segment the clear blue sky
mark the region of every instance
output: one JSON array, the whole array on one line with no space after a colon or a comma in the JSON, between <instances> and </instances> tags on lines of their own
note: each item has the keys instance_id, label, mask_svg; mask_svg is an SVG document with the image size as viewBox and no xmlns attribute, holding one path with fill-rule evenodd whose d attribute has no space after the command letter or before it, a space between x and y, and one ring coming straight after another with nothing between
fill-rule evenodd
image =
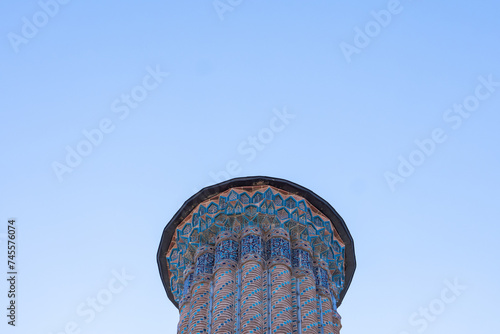
<instances>
[{"instance_id":1,"label":"clear blue sky","mask_svg":"<svg viewBox=\"0 0 500 334\"><path fill-rule=\"evenodd\" d=\"M209 1L51 1L3 1L0 5L1 150L2 154L0 235L1 277L5 275L7 218L18 219L18 329L6 325L7 281L0 284L1 333L102 333L175 333L178 314L163 291L156 264L156 253L162 229L186 199L200 188L230 176L263 175L285 178L311 189L332 204L347 223L355 242L358 267L342 307L343 334L492 333L498 331L499 222L500 60L498 2L398 1L236 1Z\"/></svg>"}]
</instances>

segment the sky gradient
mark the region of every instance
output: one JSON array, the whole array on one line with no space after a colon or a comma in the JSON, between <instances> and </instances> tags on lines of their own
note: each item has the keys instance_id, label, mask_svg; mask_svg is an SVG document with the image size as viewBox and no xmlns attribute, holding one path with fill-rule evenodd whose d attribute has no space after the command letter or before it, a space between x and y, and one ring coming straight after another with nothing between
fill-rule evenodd
<instances>
[{"instance_id":1,"label":"sky gradient","mask_svg":"<svg viewBox=\"0 0 500 334\"><path fill-rule=\"evenodd\" d=\"M259 1L69 1L43 0L0 3L0 79L2 91L0 131L2 150L0 244L2 275L7 272L7 219L17 220L18 264L18 328L6 325L7 281L0 284L1 333L123 333L175 333L179 313L166 297L157 269L156 254L162 230L184 201L203 187L232 177L262 175L284 178L308 188L329 202L344 219L354 239L358 267L339 312L343 318L342 334L493 333L499 328L498 312L499 204L500 80L499 3L491 0L482 2L422 1Z\"/></svg>"}]
</instances>

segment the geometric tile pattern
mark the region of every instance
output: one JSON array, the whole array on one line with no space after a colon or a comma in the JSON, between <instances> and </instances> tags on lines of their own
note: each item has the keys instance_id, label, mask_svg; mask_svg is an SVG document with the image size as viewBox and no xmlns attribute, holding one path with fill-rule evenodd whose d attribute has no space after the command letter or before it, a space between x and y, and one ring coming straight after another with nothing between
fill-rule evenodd
<instances>
[{"instance_id":1,"label":"geometric tile pattern","mask_svg":"<svg viewBox=\"0 0 500 334\"><path fill-rule=\"evenodd\" d=\"M344 260L345 256L344 243L326 216L300 196L267 185L236 188L232 188L199 204L183 222L178 225L171 242L166 257L169 273L170 286L174 297L177 303L181 300L184 279L183 274L186 267L193 263L196 250L199 246L206 244L214 246L216 237L220 232L229 230L238 233L247 226L258 226L267 234L271 228L278 227L285 228L292 239L300 239L310 243L314 255L326 261L335 286L337 296L342 291L345 277L344 270Z\"/></svg>"},{"instance_id":2,"label":"geometric tile pattern","mask_svg":"<svg viewBox=\"0 0 500 334\"><path fill-rule=\"evenodd\" d=\"M344 244L328 219L316 208L299 196L267 185L236 188L232 188L197 205L192 211L176 228L166 256L171 290L179 306L180 316L177 334L209 333L262 334L281 333L292 334L327 333L338 334L341 327L336 305L345 279Z\"/></svg>"}]
</instances>

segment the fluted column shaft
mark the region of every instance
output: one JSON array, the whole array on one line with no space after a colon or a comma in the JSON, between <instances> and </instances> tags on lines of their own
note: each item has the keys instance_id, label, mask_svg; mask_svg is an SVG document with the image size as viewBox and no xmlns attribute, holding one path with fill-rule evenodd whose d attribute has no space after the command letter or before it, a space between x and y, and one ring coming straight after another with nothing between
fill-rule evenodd
<instances>
[{"instance_id":1,"label":"fluted column shaft","mask_svg":"<svg viewBox=\"0 0 500 334\"><path fill-rule=\"evenodd\" d=\"M180 319L179 320L177 334L188 334L189 328L189 318L191 307L190 309L191 293L191 287L194 277L194 273L195 267L191 264L184 272L183 278L185 277L184 283L183 294L182 298L179 304Z\"/></svg>"},{"instance_id":2,"label":"fluted column shaft","mask_svg":"<svg viewBox=\"0 0 500 334\"><path fill-rule=\"evenodd\" d=\"M237 235L230 231L220 233L216 240L215 264L214 271L214 287L213 298L214 300L211 333L233 333L235 329L235 322L236 312L235 307L237 286L236 281L236 274L239 255L239 245Z\"/></svg>"},{"instance_id":3,"label":"fluted column shaft","mask_svg":"<svg viewBox=\"0 0 500 334\"><path fill-rule=\"evenodd\" d=\"M264 263L263 254L264 246L262 238L262 233L259 227L248 227L242 231L241 240L241 256L240 260L241 270L241 291L240 314L240 326L241 334L264 334L264 302L263 283Z\"/></svg>"},{"instance_id":4,"label":"fluted column shaft","mask_svg":"<svg viewBox=\"0 0 500 334\"><path fill-rule=\"evenodd\" d=\"M270 276L270 285L268 288L270 291L270 325L271 333L280 333L285 334L292 333L293 329L292 291L291 284L291 253L290 240L288 232L281 228L276 228L270 232L267 247L269 251L269 256L268 265Z\"/></svg>"},{"instance_id":5,"label":"fluted column shaft","mask_svg":"<svg viewBox=\"0 0 500 334\"><path fill-rule=\"evenodd\" d=\"M315 279L312 261L312 249L308 242L298 240L293 243L292 258L292 262L297 289L297 310L298 317L297 321L300 329L299 333L307 334L311 333L315 334L319 332L319 326L317 302L316 284Z\"/></svg>"},{"instance_id":6,"label":"fluted column shaft","mask_svg":"<svg viewBox=\"0 0 500 334\"><path fill-rule=\"evenodd\" d=\"M180 318L176 334L219 334L223 333L260 334L274 333L285 334L339 334L341 327L341 319L336 310L337 292L333 283L327 263L318 257L314 257L312 248L307 241L296 239L291 247L289 234L282 228L275 228L268 233L265 242L261 229L256 226L247 226L239 235L231 231L220 232L215 241L215 246L203 245L196 252L193 265L188 265L184 271L182 280L183 294L179 304Z\"/></svg>"},{"instance_id":7,"label":"fluted column shaft","mask_svg":"<svg viewBox=\"0 0 500 334\"><path fill-rule=\"evenodd\" d=\"M197 251L195 257L195 268L193 284L191 288L190 317L189 315L189 334L199 334L206 333L207 325L209 316L210 292L210 279L211 281L214 262L214 247L208 246L202 246Z\"/></svg>"},{"instance_id":8,"label":"fluted column shaft","mask_svg":"<svg viewBox=\"0 0 500 334\"><path fill-rule=\"evenodd\" d=\"M335 325L333 313L333 306L331 298L329 273L327 263L323 260L320 259L313 262L314 268L318 298L318 308L321 312L320 317L322 320L323 334L335 334Z\"/></svg>"},{"instance_id":9,"label":"fluted column shaft","mask_svg":"<svg viewBox=\"0 0 500 334\"><path fill-rule=\"evenodd\" d=\"M337 310L337 306L338 290L334 285L333 281L330 281L330 286L331 284L330 290L330 294L331 298L330 299L332 303L332 309L334 328L334 332L335 334L339 334L342 327L341 322L341 317L338 312Z\"/></svg>"}]
</instances>

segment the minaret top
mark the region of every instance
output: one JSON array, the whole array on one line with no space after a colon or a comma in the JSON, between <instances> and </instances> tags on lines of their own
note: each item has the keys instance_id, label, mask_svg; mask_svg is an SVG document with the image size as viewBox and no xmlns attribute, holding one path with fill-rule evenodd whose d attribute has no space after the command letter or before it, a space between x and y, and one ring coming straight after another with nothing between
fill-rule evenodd
<instances>
[{"instance_id":1,"label":"minaret top","mask_svg":"<svg viewBox=\"0 0 500 334\"><path fill-rule=\"evenodd\" d=\"M169 298L176 307L181 299L186 268L190 268L193 264L197 250L204 245L215 246L217 237L224 231L229 231L233 234L240 234L243 229L254 226L258 227L263 231L265 239L271 237L270 232L275 228L283 228L295 245L301 241L310 246L316 261L326 264L340 305L348 289L354 273L356 265L353 240L344 221L331 205L313 192L295 183L282 179L260 176L236 178L204 188L187 200L170 221L164 229L157 254L157 260L161 278Z\"/></svg>"}]
</instances>

